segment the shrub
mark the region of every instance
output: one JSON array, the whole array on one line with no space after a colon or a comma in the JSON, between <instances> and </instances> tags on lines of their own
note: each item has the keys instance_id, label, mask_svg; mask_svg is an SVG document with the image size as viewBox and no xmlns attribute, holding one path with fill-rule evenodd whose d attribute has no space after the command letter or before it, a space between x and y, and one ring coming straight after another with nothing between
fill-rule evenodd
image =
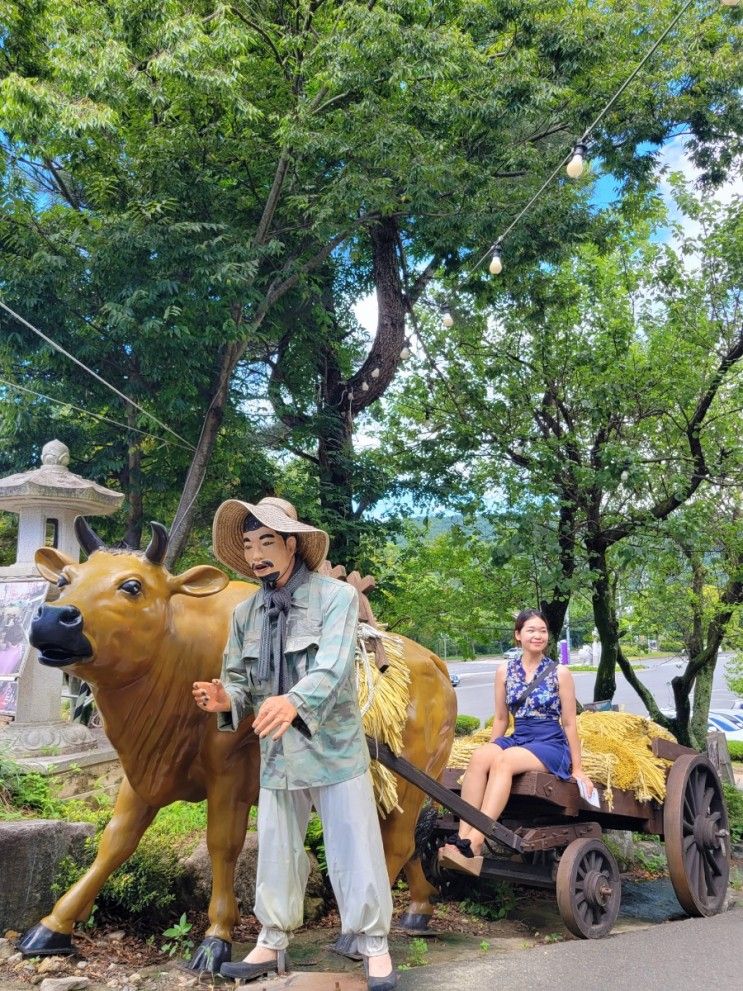
<instances>
[{"instance_id":1,"label":"shrub","mask_svg":"<svg viewBox=\"0 0 743 991\"><path fill-rule=\"evenodd\" d=\"M743 761L743 741L728 741L728 749L730 756L733 761Z\"/></svg>"},{"instance_id":2,"label":"shrub","mask_svg":"<svg viewBox=\"0 0 743 991\"><path fill-rule=\"evenodd\" d=\"M478 717L466 715L459 715L456 720L455 736L466 736L476 731L480 726L480 721Z\"/></svg>"},{"instance_id":3,"label":"shrub","mask_svg":"<svg viewBox=\"0 0 743 991\"><path fill-rule=\"evenodd\" d=\"M723 786L728 812L731 838L734 843L740 843L743 839L743 792L739 791L733 784L724 783Z\"/></svg>"},{"instance_id":4,"label":"shrub","mask_svg":"<svg viewBox=\"0 0 743 991\"><path fill-rule=\"evenodd\" d=\"M37 773L28 773L10 759L0 756L0 819L18 819L30 814L53 818L57 816L59 804L54 795L48 779Z\"/></svg>"},{"instance_id":5,"label":"shrub","mask_svg":"<svg viewBox=\"0 0 743 991\"><path fill-rule=\"evenodd\" d=\"M325 876L328 873L327 862L324 844L324 839L322 822L317 814L313 814L309 821L305 841L305 846L313 853L317 860L320 869Z\"/></svg>"},{"instance_id":6,"label":"shrub","mask_svg":"<svg viewBox=\"0 0 743 991\"><path fill-rule=\"evenodd\" d=\"M118 917L129 916L164 919L173 908L188 904L186 878L181 859L190 852L204 833L206 826L206 803L177 802L162 809L132 855L108 880L98 896L97 904L107 914ZM93 861L103 830L111 815L110 803L106 803L94 809L79 800L62 804L63 819L92 822L97 826L95 835L86 841L84 856L80 860L64 859L60 864L53 888L58 895L80 878Z\"/></svg>"}]
</instances>

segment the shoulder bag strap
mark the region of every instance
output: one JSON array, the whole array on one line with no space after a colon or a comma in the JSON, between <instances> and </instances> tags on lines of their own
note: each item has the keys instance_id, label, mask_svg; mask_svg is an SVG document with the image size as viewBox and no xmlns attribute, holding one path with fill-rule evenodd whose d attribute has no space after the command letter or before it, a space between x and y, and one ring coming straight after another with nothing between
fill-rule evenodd
<instances>
[{"instance_id":1,"label":"shoulder bag strap","mask_svg":"<svg viewBox=\"0 0 743 991\"><path fill-rule=\"evenodd\" d=\"M552 661L538 676L533 679L511 707L511 711L515 712L536 689L557 667L557 661Z\"/></svg>"}]
</instances>

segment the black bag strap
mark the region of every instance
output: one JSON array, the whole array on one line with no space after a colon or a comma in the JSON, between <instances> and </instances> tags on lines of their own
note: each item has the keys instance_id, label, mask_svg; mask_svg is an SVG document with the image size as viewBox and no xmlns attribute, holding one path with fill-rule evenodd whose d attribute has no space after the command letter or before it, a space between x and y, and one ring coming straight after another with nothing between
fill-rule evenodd
<instances>
[{"instance_id":1,"label":"black bag strap","mask_svg":"<svg viewBox=\"0 0 743 991\"><path fill-rule=\"evenodd\" d=\"M535 690L558 666L556 661L551 661L549 665L543 669L543 671L529 683L524 691L518 698L511 707L511 711L514 713Z\"/></svg>"}]
</instances>

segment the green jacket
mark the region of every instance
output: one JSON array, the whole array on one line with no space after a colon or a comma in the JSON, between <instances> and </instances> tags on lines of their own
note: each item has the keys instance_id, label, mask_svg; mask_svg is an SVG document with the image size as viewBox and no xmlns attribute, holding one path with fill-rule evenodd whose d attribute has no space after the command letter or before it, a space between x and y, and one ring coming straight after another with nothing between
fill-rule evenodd
<instances>
[{"instance_id":1,"label":"green jacket","mask_svg":"<svg viewBox=\"0 0 743 991\"><path fill-rule=\"evenodd\" d=\"M370 763L358 705L355 672L356 635L358 604L356 591L346 583L312 572L308 580L294 592L287 620L286 657L291 688L287 695L311 734L309 739L292 726L277 742L268 736L261 739L261 787L273 789L297 789L337 783L365 773ZM248 712L257 712L262 702L272 694L272 681L258 681L257 674L260 638L264 610L259 593L235 607L221 677L232 702L232 711L218 714L219 730L234 731Z\"/></svg>"}]
</instances>

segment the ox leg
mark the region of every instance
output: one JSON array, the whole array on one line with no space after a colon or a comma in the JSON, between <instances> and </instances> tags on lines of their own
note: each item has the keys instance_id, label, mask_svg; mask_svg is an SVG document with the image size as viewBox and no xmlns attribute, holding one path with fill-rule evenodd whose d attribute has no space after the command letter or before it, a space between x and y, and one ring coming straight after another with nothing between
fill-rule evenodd
<instances>
[{"instance_id":1,"label":"ox leg","mask_svg":"<svg viewBox=\"0 0 743 991\"><path fill-rule=\"evenodd\" d=\"M207 843L212 869L212 892L208 912L210 923L203 940L188 963L188 968L199 973L206 972L218 974L223 963L231 961L232 932L239 919L239 907L234 891L235 867L245 840L250 803L237 797L235 793L235 780L226 774L215 778L208 794Z\"/></svg>"},{"instance_id":2,"label":"ox leg","mask_svg":"<svg viewBox=\"0 0 743 991\"><path fill-rule=\"evenodd\" d=\"M111 820L103 831L95 860L89 869L56 903L51 913L24 934L18 946L25 956L33 956L72 953L71 935L77 921L84 921L88 918L96 897L108 878L135 850L143 834L151 823L158 810L138 797L125 777L119 790Z\"/></svg>"},{"instance_id":3,"label":"ox leg","mask_svg":"<svg viewBox=\"0 0 743 991\"><path fill-rule=\"evenodd\" d=\"M425 932L433 913L432 897L437 894L436 889L425 879L420 860L414 859L415 847L415 829L424 799L423 793L412 785L398 778L398 804L403 809L402 813L394 811L381 823L382 834L390 882L391 886L402 870L410 890L410 901L408 909L400 924L408 931Z\"/></svg>"}]
</instances>

